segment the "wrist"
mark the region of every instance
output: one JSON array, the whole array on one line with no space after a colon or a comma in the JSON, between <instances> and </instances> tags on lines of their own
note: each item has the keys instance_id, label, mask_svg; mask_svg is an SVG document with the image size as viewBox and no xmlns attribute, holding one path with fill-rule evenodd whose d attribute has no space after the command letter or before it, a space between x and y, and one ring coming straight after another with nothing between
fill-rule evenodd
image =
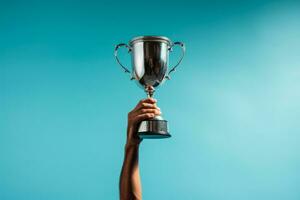
<instances>
[{"instance_id":1,"label":"wrist","mask_svg":"<svg viewBox=\"0 0 300 200\"><path fill-rule=\"evenodd\" d=\"M127 135L126 146L131 147L131 146L134 147L138 147L142 140L141 140L137 134L137 130L135 126L128 126L127 131Z\"/></svg>"},{"instance_id":2,"label":"wrist","mask_svg":"<svg viewBox=\"0 0 300 200\"><path fill-rule=\"evenodd\" d=\"M138 129L137 125L133 124L128 124L127 127L127 135L136 135L136 134L138 130Z\"/></svg>"}]
</instances>

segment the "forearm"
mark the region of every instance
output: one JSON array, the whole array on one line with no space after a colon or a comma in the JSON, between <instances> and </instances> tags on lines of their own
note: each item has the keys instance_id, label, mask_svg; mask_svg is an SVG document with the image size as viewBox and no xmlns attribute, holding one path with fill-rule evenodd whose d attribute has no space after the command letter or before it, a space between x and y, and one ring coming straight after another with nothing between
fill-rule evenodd
<instances>
[{"instance_id":1,"label":"forearm","mask_svg":"<svg viewBox=\"0 0 300 200\"><path fill-rule=\"evenodd\" d=\"M141 186L140 179L138 162L139 150L139 144L126 144L125 151L125 156L123 165L120 178L120 199L123 200L141 200L142 198Z\"/></svg>"}]
</instances>

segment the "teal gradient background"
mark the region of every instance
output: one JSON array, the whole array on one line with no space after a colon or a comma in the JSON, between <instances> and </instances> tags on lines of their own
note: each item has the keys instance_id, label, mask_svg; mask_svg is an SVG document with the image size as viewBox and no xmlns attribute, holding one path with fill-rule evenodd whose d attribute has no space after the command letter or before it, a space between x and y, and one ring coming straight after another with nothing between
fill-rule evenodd
<instances>
[{"instance_id":1,"label":"teal gradient background","mask_svg":"<svg viewBox=\"0 0 300 200\"><path fill-rule=\"evenodd\" d=\"M186 42L187 52L182 64L172 76L155 94L164 116L169 122L172 138L164 140L143 140L140 151L140 167L144 200L162 199L175 200L300 200L300 195L300 41L300 1L294 1L107 1L1 1L0 8L0 200L81 200L118 199L118 181L124 153L127 114L145 94L129 78L116 63L113 54L114 44L125 42L138 35L163 35L175 40ZM178 49L170 56L171 64L175 63L179 53ZM123 49L121 59L129 65L129 57Z\"/></svg>"}]
</instances>

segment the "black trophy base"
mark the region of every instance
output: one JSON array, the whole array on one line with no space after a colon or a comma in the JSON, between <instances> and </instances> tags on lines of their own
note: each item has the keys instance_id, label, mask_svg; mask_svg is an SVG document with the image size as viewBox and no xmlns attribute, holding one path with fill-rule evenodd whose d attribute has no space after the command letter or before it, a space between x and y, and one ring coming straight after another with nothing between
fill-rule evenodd
<instances>
[{"instance_id":1,"label":"black trophy base","mask_svg":"<svg viewBox=\"0 0 300 200\"><path fill-rule=\"evenodd\" d=\"M168 131L168 125L166 120L160 119L152 119L150 120L145 120L141 122L139 128L138 132L138 136L143 139L160 139L167 138L171 137L171 136Z\"/></svg>"}]
</instances>

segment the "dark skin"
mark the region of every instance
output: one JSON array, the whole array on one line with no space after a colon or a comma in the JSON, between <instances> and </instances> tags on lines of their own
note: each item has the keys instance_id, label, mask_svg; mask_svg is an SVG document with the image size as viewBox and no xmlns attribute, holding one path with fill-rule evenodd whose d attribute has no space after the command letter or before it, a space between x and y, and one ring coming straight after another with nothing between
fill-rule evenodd
<instances>
[{"instance_id":1,"label":"dark skin","mask_svg":"<svg viewBox=\"0 0 300 200\"><path fill-rule=\"evenodd\" d=\"M138 160L139 156L139 147L142 140L137 136L138 126L141 121L152 118L156 116L161 114L160 109L156 105L156 100L152 98L148 98L140 101L132 111L128 113L127 139L125 146L125 156L122 168L119 185L120 189L120 200L142 200L142 193L140 177Z\"/></svg>"}]
</instances>

